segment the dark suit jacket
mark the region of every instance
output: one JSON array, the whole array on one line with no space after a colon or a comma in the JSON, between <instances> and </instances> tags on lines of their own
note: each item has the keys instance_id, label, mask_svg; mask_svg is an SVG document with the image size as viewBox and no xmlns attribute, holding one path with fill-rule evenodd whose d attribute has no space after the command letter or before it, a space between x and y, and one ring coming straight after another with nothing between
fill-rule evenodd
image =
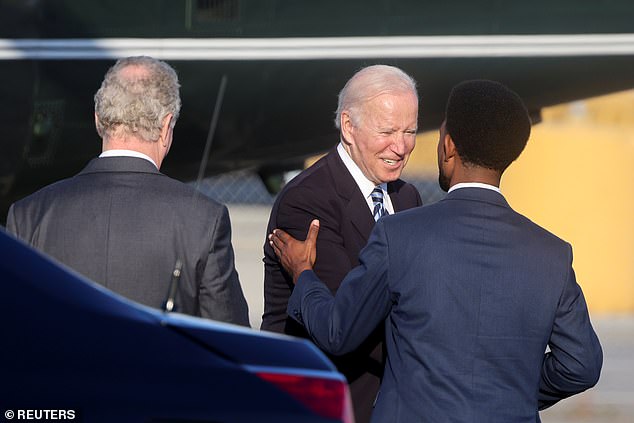
<instances>
[{"instance_id":1,"label":"dark suit jacket","mask_svg":"<svg viewBox=\"0 0 634 423\"><path fill-rule=\"evenodd\" d=\"M7 218L7 229L22 239L93 280L126 297L152 307L160 307L166 299L171 276L177 259L182 259L183 265L176 299L177 311L189 314L248 326L248 309L234 265L230 221L226 207L201 195L196 196L193 188L162 174L147 160L130 157L95 158L78 175L51 185L12 205Z\"/></svg>"},{"instance_id":2,"label":"dark suit jacket","mask_svg":"<svg viewBox=\"0 0 634 423\"><path fill-rule=\"evenodd\" d=\"M275 228L284 229L297 238L304 239L311 220L315 218L319 219L321 228L317 243L317 259L315 271L334 294L347 272L358 264L358 253L366 243L375 221L363 195L334 148L324 157L292 180L279 194L273 207L267 230L268 234ZM346 375L351 385L351 392L357 423L368 422L382 374L382 353L380 343L383 336L381 325L355 352L344 357L333 359L339 370ZM304 329L289 318L287 322L286 306L293 287L292 279L282 269L270 245L265 241L264 250L265 278L264 283L265 305L261 329L307 337ZM399 180L388 184L388 190L394 209L398 211L421 205L420 195L414 186Z\"/></svg>"},{"instance_id":3,"label":"dark suit jacket","mask_svg":"<svg viewBox=\"0 0 634 423\"><path fill-rule=\"evenodd\" d=\"M490 423L539 422L538 409L593 386L598 379L602 363L601 347L590 322L585 301L572 269L572 251L569 245L514 211L499 193L482 188L460 188L438 203L386 217L379 221L360 257L361 265L348 274L334 298L311 271L302 272L289 302L288 313L305 324L320 347L334 353L344 353L356 347L379 322L385 321L387 353L385 372L372 422L474 422Z\"/></svg>"}]
</instances>

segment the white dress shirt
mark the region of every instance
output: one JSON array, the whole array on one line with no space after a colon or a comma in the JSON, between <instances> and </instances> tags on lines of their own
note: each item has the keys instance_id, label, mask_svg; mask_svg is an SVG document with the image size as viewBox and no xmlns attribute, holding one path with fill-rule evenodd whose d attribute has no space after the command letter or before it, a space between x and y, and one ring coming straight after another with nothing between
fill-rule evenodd
<instances>
[{"instance_id":1,"label":"white dress shirt","mask_svg":"<svg viewBox=\"0 0 634 423\"><path fill-rule=\"evenodd\" d=\"M118 149L114 149L110 150L107 150L101 153L98 157L132 157L141 158L146 160L150 162L158 169L159 169L155 162L151 158L145 154L137 151L132 150Z\"/></svg>"},{"instance_id":2,"label":"white dress shirt","mask_svg":"<svg viewBox=\"0 0 634 423\"><path fill-rule=\"evenodd\" d=\"M501 194L500 188L489 184L473 182L469 182L467 183L459 183L452 186L448 191L448 193L449 193L457 189L464 188L482 188L492 190L497 192Z\"/></svg>"},{"instance_id":3,"label":"white dress shirt","mask_svg":"<svg viewBox=\"0 0 634 423\"><path fill-rule=\"evenodd\" d=\"M337 147L337 151L344 164L352 176L363 195L371 212L374 210L374 205L371 194L376 185L372 181L368 180L357 165L353 160L340 142ZM387 183L382 183L378 185L383 192L383 205L386 211L390 214L394 214L394 209L390 197L387 192Z\"/></svg>"}]
</instances>

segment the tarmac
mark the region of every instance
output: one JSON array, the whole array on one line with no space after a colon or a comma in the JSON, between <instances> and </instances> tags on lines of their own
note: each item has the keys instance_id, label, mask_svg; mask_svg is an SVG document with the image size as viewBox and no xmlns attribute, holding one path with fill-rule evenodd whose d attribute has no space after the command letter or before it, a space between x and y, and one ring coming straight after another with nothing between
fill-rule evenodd
<instances>
[{"instance_id":1,"label":"tarmac","mask_svg":"<svg viewBox=\"0 0 634 423\"><path fill-rule=\"evenodd\" d=\"M600 381L593 389L562 401L539 414L543 423L634 423L634 314L630 315L591 315L592 322L604 348L604 362ZM236 258L236 266L249 307L250 322L253 329L259 329L263 308L263 275L262 252L270 210L270 206L234 205L229 204L228 208L232 222L232 237Z\"/></svg>"}]
</instances>

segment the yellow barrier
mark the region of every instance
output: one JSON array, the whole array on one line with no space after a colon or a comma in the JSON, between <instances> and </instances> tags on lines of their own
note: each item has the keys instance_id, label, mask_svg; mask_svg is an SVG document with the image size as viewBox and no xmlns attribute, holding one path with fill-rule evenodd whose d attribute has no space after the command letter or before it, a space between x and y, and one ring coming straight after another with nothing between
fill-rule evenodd
<instances>
[{"instance_id":1,"label":"yellow barrier","mask_svg":"<svg viewBox=\"0 0 634 423\"><path fill-rule=\"evenodd\" d=\"M572 244L574 256L574 266L579 284L583 287L591 311L598 313L634 313L634 90L622 93L544 110L544 121L534 127L528 145L520 158L506 171L501 188L513 208ZM415 152L407 168L404 178L437 175L436 146L438 136L436 132L419 135Z\"/></svg>"}]
</instances>

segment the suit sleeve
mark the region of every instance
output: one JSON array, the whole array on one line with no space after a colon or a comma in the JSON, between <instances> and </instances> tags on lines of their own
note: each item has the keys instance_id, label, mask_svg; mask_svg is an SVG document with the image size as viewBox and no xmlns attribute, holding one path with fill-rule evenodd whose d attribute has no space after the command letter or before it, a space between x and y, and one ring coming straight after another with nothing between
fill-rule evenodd
<instances>
[{"instance_id":1,"label":"suit sleeve","mask_svg":"<svg viewBox=\"0 0 634 423\"><path fill-rule=\"evenodd\" d=\"M352 267L339 227L338 211L334 210L328 199L315 193L312 189L298 186L285 192L278 205L273 211L267 233L276 228L283 229L296 239L305 240L311 220L320 219L320 231L317 242L317 259L314 271L333 293L337 290L341 281ZM264 285L265 308L262 323L262 329L289 333L297 335L295 328L289 328L287 324L287 310L288 300L293 289L292 279L282 268L273 250L267 240L264 245L264 266L265 270Z\"/></svg>"},{"instance_id":2,"label":"suit sleeve","mask_svg":"<svg viewBox=\"0 0 634 423\"><path fill-rule=\"evenodd\" d=\"M598 381L602 365L602 350L596 334L592 327L583 293L576 280L572 265L572 253L568 245L570 262L567 280L563 289L556 313L552 332L549 342L550 351L545 354L542 367L539 391L539 410L547 408L560 400L590 388L595 385Z\"/></svg>"},{"instance_id":3,"label":"suit sleeve","mask_svg":"<svg viewBox=\"0 0 634 423\"><path fill-rule=\"evenodd\" d=\"M335 296L328 290L313 271L304 271L300 276L289 301L288 315L304 325L318 346L324 350L336 355L344 354L357 348L377 326L387 317L392 305L392 301L388 281L389 264L387 259L388 255L388 245L383 223L379 221L375 226L368 243L359 256L360 264L349 273L342 282Z\"/></svg>"},{"instance_id":4,"label":"suit sleeve","mask_svg":"<svg viewBox=\"0 0 634 423\"><path fill-rule=\"evenodd\" d=\"M223 205L219 216L212 228L210 249L199 288L199 304L202 317L249 327L248 306L240 284L234 262L234 253L231 242L231 226L227 208Z\"/></svg>"},{"instance_id":5,"label":"suit sleeve","mask_svg":"<svg viewBox=\"0 0 634 423\"><path fill-rule=\"evenodd\" d=\"M308 189L298 188L290 191L280 206L278 214L278 227L285 230L297 239L305 240L310 223L314 219L320 219L320 230L317 242L317 258L314 271L332 292L336 292L342 280L352 267L340 228L341 213L335 210L328 198L319 198Z\"/></svg>"}]
</instances>

